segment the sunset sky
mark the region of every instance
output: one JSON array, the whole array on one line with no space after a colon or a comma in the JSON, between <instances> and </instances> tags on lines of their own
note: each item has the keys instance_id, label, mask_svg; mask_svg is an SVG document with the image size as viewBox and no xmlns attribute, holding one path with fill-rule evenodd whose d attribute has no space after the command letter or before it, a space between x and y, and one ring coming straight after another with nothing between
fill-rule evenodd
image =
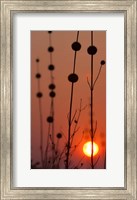
<instances>
[{"instance_id":1,"label":"sunset sky","mask_svg":"<svg viewBox=\"0 0 137 200\"><path fill-rule=\"evenodd\" d=\"M36 161L41 163L40 146L40 129L39 98L35 95L40 91L43 95L41 100L43 139L42 143L45 150L46 148L49 123L47 121L47 117L49 116L50 110L51 99L49 95L49 85L51 82L51 71L48 70L48 66L51 64L49 48L51 42L54 51L52 53L52 63L55 67L52 73L54 79L53 81L56 87L55 90L56 95L54 99L54 138L58 148L58 152L62 152L67 140L68 128L68 117L70 100L71 84L68 80L68 76L73 72L74 56L75 52L71 48L72 43L76 41L77 31L54 31L50 34L46 31L32 31L31 34L31 158L34 164ZM78 76L78 80L74 85L74 89L72 113L72 117L77 109L77 116L81 98L82 100L82 108L84 108L80 115L80 118L78 124L78 130L75 134L72 147L79 144L75 151L73 152L70 165L72 168L82 163L79 167L85 169L89 168L90 158L84 155L83 150L83 145L90 140L89 130L90 132L90 104L91 92L87 80L90 82L91 73L90 64L91 56L87 53L87 49L90 45L91 33L90 31L80 31L78 40L81 45L81 49L77 52L76 61L75 72ZM95 85L94 92L94 100L93 113L94 127L97 119L97 128L94 140L99 145L99 153L93 158L95 163L99 156L99 159L95 167L97 169L104 168L104 164L106 148L106 68L106 64L102 66L100 75ZM102 60L106 61L106 31L93 31L93 45L97 47L97 52L94 56L94 60L93 64L94 68L94 80L95 80L99 71ZM63 157L59 168L64 168L64 159ZM63 138L59 139L55 136L60 132ZM41 78L37 80L36 76L37 72L41 74ZM37 64L36 59L40 59ZM74 122L72 129L74 128L75 124ZM49 34L51 39L49 41Z\"/></svg>"}]
</instances>

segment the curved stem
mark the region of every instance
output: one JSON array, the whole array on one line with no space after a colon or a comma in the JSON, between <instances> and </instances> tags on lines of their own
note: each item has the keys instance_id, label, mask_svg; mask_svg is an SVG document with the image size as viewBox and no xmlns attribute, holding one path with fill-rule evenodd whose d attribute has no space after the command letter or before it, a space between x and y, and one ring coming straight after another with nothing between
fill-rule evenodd
<instances>
[{"instance_id":1,"label":"curved stem","mask_svg":"<svg viewBox=\"0 0 137 200\"><path fill-rule=\"evenodd\" d=\"M101 64L99 71L95 80L93 84L92 89L93 90L98 79L101 72L102 66Z\"/></svg>"},{"instance_id":2,"label":"curved stem","mask_svg":"<svg viewBox=\"0 0 137 200\"><path fill-rule=\"evenodd\" d=\"M72 107L73 103L72 105L73 99L74 85L74 84L72 81L71 87L70 102L69 114L68 127L68 139L67 146L66 161L66 166L65 166L67 170L69 167L69 161L70 147L71 149L70 144L71 132L71 128L72 114ZM73 73L75 73L76 59L77 52L75 50L74 58ZM78 41L79 36L79 32L78 30L77 35L76 41Z\"/></svg>"}]
</instances>

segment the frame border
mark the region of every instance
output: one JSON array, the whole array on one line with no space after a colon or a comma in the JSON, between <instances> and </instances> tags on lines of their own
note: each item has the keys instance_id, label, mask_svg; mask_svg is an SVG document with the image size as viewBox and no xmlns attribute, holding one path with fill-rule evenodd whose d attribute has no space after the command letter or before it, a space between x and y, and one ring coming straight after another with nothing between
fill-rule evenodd
<instances>
[{"instance_id":1,"label":"frame border","mask_svg":"<svg viewBox=\"0 0 137 200\"><path fill-rule=\"evenodd\" d=\"M0 196L2 200L13 199L83 199L116 199L137 200L137 134L137 99L136 95L137 91L137 68L136 64L137 56L136 50L137 34L136 28L137 22L137 0L101 0L85 1L79 0L75 1L71 0L70 1L56 0L37 1L25 0L26 1L19 0L14 1L0 0L1 6L0 11L1 9L1 45L0 49L1 53L1 65L0 69L1 83L1 91L0 112L1 122L0 128L1 132L0 143L1 151L0 156L1 192ZM12 38L13 16L18 12L24 13L33 12L104 12L108 12L112 13L116 12L120 12L124 13L125 30L124 31L125 35L124 42L125 55L124 58L125 64L124 73L125 81L124 86L125 92L124 96L125 100L125 105L124 109L125 113L125 148L125 188L50 188L13 188L12 183L13 176L12 171L12 155L13 143L12 139L13 129L12 125L13 119L13 77L12 71L13 67L12 56L13 41Z\"/></svg>"}]
</instances>

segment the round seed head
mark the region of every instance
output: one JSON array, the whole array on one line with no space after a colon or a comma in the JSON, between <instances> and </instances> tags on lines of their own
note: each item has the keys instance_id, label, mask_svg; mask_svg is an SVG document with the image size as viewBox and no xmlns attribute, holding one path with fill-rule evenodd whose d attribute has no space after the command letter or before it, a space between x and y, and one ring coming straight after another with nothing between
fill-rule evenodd
<instances>
[{"instance_id":1,"label":"round seed head","mask_svg":"<svg viewBox=\"0 0 137 200\"><path fill-rule=\"evenodd\" d=\"M55 49L51 46L47 48L49 49L48 50L49 52L53 52L54 50Z\"/></svg>"},{"instance_id":2,"label":"round seed head","mask_svg":"<svg viewBox=\"0 0 137 200\"><path fill-rule=\"evenodd\" d=\"M44 95L40 92L38 92L37 95L38 98L40 98Z\"/></svg>"},{"instance_id":3,"label":"round seed head","mask_svg":"<svg viewBox=\"0 0 137 200\"><path fill-rule=\"evenodd\" d=\"M59 139L61 139L62 138L62 134L61 133L57 133L56 137Z\"/></svg>"},{"instance_id":4,"label":"round seed head","mask_svg":"<svg viewBox=\"0 0 137 200\"><path fill-rule=\"evenodd\" d=\"M103 60L101 60L100 64L103 65L105 65L106 62Z\"/></svg>"},{"instance_id":5,"label":"round seed head","mask_svg":"<svg viewBox=\"0 0 137 200\"><path fill-rule=\"evenodd\" d=\"M39 73L38 73L36 74L36 78L39 78L37 79L41 78L41 74Z\"/></svg>"},{"instance_id":6,"label":"round seed head","mask_svg":"<svg viewBox=\"0 0 137 200\"><path fill-rule=\"evenodd\" d=\"M49 89L53 90L53 88L54 90L56 86L55 85L55 84L52 83L49 85Z\"/></svg>"},{"instance_id":7,"label":"round seed head","mask_svg":"<svg viewBox=\"0 0 137 200\"><path fill-rule=\"evenodd\" d=\"M52 71L52 69L53 71L55 67L54 66L54 65L50 64L48 67L48 69Z\"/></svg>"},{"instance_id":8,"label":"round seed head","mask_svg":"<svg viewBox=\"0 0 137 200\"><path fill-rule=\"evenodd\" d=\"M78 75L74 73L73 73L68 76L68 80L73 83L74 83L78 81Z\"/></svg>"},{"instance_id":9,"label":"round seed head","mask_svg":"<svg viewBox=\"0 0 137 200\"><path fill-rule=\"evenodd\" d=\"M53 121L53 117L52 116L48 116L47 118L47 122L50 123L54 122Z\"/></svg>"},{"instance_id":10,"label":"round seed head","mask_svg":"<svg viewBox=\"0 0 137 200\"><path fill-rule=\"evenodd\" d=\"M56 93L53 91L52 91L49 93L50 97L53 97L51 98L55 97Z\"/></svg>"},{"instance_id":11,"label":"round seed head","mask_svg":"<svg viewBox=\"0 0 137 200\"><path fill-rule=\"evenodd\" d=\"M97 48L94 46L89 46L87 50L88 54L93 55L95 55L97 52Z\"/></svg>"},{"instance_id":12,"label":"round seed head","mask_svg":"<svg viewBox=\"0 0 137 200\"><path fill-rule=\"evenodd\" d=\"M37 57L36 62L38 63L40 61Z\"/></svg>"},{"instance_id":13,"label":"round seed head","mask_svg":"<svg viewBox=\"0 0 137 200\"><path fill-rule=\"evenodd\" d=\"M74 51L79 51L81 48L81 44L78 42L74 42L74 44L73 42L71 46Z\"/></svg>"}]
</instances>

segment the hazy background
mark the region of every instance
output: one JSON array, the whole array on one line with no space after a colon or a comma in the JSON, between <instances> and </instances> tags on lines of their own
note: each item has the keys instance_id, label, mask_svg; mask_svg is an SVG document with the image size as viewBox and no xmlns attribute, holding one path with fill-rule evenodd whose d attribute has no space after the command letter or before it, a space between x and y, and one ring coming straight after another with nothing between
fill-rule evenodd
<instances>
[{"instance_id":1,"label":"hazy background","mask_svg":"<svg viewBox=\"0 0 137 200\"><path fill-rule=\"evenodd\" d=\"M50 109L50 101L48 84L50 84L50 72L47 67L50 63L50 55L48 51L49 41L49 35L47 31L32 31L31 34L31 158L34 162L39 161L40 163L40 127L38 99L36 96L38 89L37 79L35 77L37 70L36 58L40 58L39 67L39 71L42 76L40 80L40 89L43 94L42 101L43 131L44 135L43 145L46 147L47 134L48 124L46 119L49 115ZM68 130L68 124L67 115L69 112L69 108L71 84L68 80L68 75L73 71L74 52L71 47L71 45L76 39L77 31L53 31L51 35L52 43L54 50L52 58L55 69L53 73L54 77L56 97L54 98L55 112L55 135L59 132L65 135L59 142L58 147L59 145L60 152L66 142ZM73 115L75 110L79 108L80 99L82 99L82 106L88 105L86 108L81 114L78 127L79 129L74 139L74 145L80 142L81 136L84 130L84 138L74 153L72 159L73 163L78 163L83 156L83 144L90 139L89 135L90 125L90 91L87 82L87 76L90 83L90 56L87 52L87 49L90 45L90 31L80 31L79 36L79 41L81 45L81 50L77 52L76 67L76 73L79 77L79 81L74 85L73 108ZM97 131L94 140L99 146L99 153L94 158L95 161L100 154L100 158L95 168L104 168L104 163L106 144L106 66L104 64L99 78L95 86L94 93L94 121L97 121ZM106 60L106 31L94 31L94 44L97 48L97 53L94 57L94 79L95 79L99 69L101 60ZM84 163L83 168L89 168L90 157L85 157L83 161Z\"/></svg>"}]
</instances>

